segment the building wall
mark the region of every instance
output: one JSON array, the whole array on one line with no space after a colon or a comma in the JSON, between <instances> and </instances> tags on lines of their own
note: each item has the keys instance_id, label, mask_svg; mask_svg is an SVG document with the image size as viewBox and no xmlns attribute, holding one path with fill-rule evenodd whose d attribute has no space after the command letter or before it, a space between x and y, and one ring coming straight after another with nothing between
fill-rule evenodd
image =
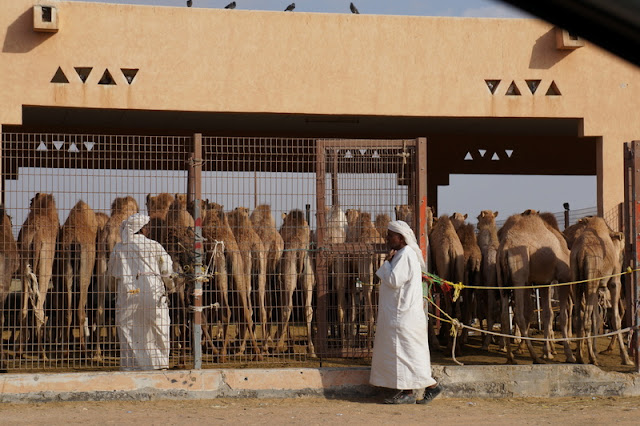
<instances>
[{"instance_id":1,"label":"building wall","mask_svg":"<svg viewBox=\"0 0 640 426\"><path fill-rule=\"evenodd\" d=\"M0 57L0 125L21 125L21 105L185 111L456 117L555 117L584 118L583 135L603 137L598 167L598 193L600 209L606 211L622 200L622 143L640 137L640 124L635 118L640 102L640 72L633 66L590 44L570 52L555 48L555 28L539 20L491 19L292 13L209 9L198 9L49 1L59 12L59 32L41 33L32 31L32 0L13 0L0 3ZM83 85L73 67L94 67L89 79ZM59 66L71 83L67 84L49 83ZM133 83L128 85L120 68L140 69ZM118 85L97 85L105 69L109 70ZM515 82L523 96L504 96L510 81ZM494 95L489 92L485 79L503 80ZM533 96L524 82L531 79L543 80ZM557 86L562 96L544 96L552 80Z\"/></svg>"}]
</instances>

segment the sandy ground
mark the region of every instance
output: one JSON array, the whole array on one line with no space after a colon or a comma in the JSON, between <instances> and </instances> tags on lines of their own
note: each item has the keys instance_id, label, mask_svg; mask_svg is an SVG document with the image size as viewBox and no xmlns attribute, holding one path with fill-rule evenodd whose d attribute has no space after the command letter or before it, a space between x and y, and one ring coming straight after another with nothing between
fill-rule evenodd
<instances>
[{"instance_id":1,"label":"sandy ground","mask_svg":"<svg viewBox=\"0 0 640 426\"><path fill-rule=\"evenodd\" d=\"M228 422L247 424L284 424L317 425L329 423L338 424L425 424L433 420L439 424L472 424L476 425L505 424L537 425L548 424L578 425L619 424L638 424L640 397L630 398L580 398L491 400L487 399L454 399L440 398L427 405L396 406L379 404L377 400L365 399L340 400L317 397L292 399L222 399L187 401L107 402L77 402L30 404L0 404L0 415L3 424L21 423L26 424L159 424L163 425Z\"/></svg>"}]
</instances>

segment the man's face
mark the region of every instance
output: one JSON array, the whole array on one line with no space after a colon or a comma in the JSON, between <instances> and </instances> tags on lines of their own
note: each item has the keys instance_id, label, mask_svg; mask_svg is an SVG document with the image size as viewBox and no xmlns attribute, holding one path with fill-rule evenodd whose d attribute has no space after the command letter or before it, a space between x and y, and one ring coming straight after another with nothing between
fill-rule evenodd
<instances>
[{"instance_id":1,"label":"man's face","mask_svg":"<svg viewBox=\"0 0 640 426\"><path fill-rule=\"evenodd\" d=\"M386 238L388 246L393 250L399 250L403 248L406 244L402 235L398 233L392 231L388 231L387 234L387 238Z\"/></svg>"}]
</instances>

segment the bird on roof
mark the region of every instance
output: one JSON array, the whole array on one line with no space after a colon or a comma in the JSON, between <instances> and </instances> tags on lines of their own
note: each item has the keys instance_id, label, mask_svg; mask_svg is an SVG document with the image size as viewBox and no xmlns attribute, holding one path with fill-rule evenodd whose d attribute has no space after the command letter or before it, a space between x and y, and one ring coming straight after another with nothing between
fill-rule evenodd
<instances>
[{"instance_id":1,"label":"bird on roof","mask_svg":"<svg viewBox=\"0 0 640 426\"><path fill-rule=\"evenodd\" d=\"M285 10L286 11L293 11L295 8L295 3L291 3L290 6L289 4Z\"/></svg>"},{"instance_id":2,"label":"bird on roof","mask_svg":"<svg viewBox=\"0 0 640 426\"><path fill-rule=\"evenodd\" d=\"M192 5L192 0L187 0L186 5L188 6L186 7L191 7Z\"/></svg>"},{"instance_id":3,"label":"bird on roof","mask_svg":"<svg viewBox=\"0 0 640 426\"><path fill-rule=\"evenodd\" d=\"M358 14L360 13L356 7L353 3L352 1L350 4L350 9L353 14Z\"/></svg>"},{"instance_id":4,"label":"bird on roof","mask_svg":"<svg viewBox=\"0 0 640 426\"><path fill-rule=\"evenodd\" d=\"M225 9L235 9L236 7L236 2L234 1L225 6Z\"/></svg>"}]
</instances>

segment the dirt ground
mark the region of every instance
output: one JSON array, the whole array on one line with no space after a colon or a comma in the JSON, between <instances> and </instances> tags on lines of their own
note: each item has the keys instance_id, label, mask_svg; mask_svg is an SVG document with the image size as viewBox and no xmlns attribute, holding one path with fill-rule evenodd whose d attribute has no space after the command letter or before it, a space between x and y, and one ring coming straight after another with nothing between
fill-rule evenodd
<instances>
[{"instance_id":1,"label":"dirt ground","mask_svg":"<svg viewBox=\"0 0 640 426\"><path fill-rule=\"evenodd\" d=\"M425 406L420 405L398 406L380 404L378 400L366 399L339 400L316 397L307 397L292 399L215 399L211 400L124 402L120 401L98 402L75 402L32 404L0 404L0 415L3 424L21 423L28 424L166 424L164 425L228 422L247 424L298 424L308 426L330 423L337 424L424 424L431 419L439 424L472 424L476 425L505 424L537 425L546 424L581 425L615 424L622 425L638 424L640 397L630 398L580 398L491 400L487 399L454 399L440 398Z\"/></svg>"}]
</instances>

